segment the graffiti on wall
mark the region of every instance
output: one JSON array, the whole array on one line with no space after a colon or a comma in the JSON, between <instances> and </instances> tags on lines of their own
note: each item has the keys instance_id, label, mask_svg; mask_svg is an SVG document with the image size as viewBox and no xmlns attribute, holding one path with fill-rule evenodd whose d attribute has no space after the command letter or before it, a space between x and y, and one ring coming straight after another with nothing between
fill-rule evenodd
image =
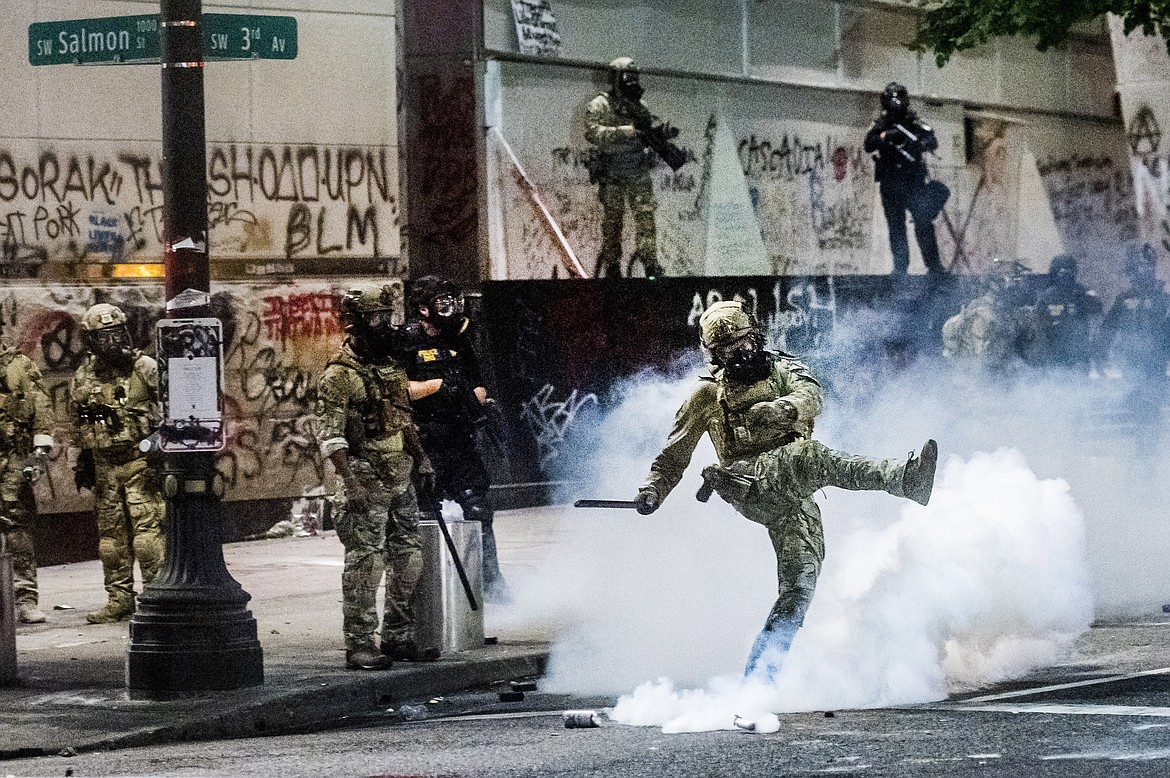
<instances>
[{"instance_id":1,"label":"graffiti on wall","mask_svg":"<svg viewBox=\"0 0 1170 778\"><path fill-rule=\"evenodd\" d=\"M213 284L212 309L224 323L226 412L228 445L217 460L229 486L228 499L293 498L322 483L327 474L316 441L315 403L318 377L344 337L337 316L342 289L324 281L271 284ZM82 510L88 505L89 492L78 494L73 488L69 463L68 384L84 353L78 322L82 312L97 300L116 303L126 311L134 341L148 350L154 339L154 325L162 310L162 287L126 286L100 290L66 285L24 285L6 290L0 301L5 337L36 361L44 373L57 420L53 473L54 494L38 494L43 512Z\"/></svg>"},{"instance_id":2,"label":"graffiti on wall","mask_svg":"<svg viewBox=\"0 0 1170 778\"><path fill-rule=\"evenodd\" d=\"M385 257L399 254L396 169L392 151L380 146L230 144L210 144L207 151L208 209L211 248L218 257ZM45 262L156 260L162 255L162 188L160 152L151 148L77 148L63 141L48 149L27 141L0 147L0 274L11 277L35 277Z\"/></svg>"}]
</instances>

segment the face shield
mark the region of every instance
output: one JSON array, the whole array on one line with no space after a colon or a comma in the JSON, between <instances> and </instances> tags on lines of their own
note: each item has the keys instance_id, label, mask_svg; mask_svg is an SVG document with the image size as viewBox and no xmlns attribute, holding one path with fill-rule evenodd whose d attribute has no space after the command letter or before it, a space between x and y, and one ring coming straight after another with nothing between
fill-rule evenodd
<instances>
[{"instance_id":1,"label":"face shield","mask_svg":"<svg viewBox=\"0 0 1170 778\"><path fill-rule=\"evenodd\" d=\"M447 332L457 331L461 329L465 320L464 315L465 306L463 295L451 292L444 292L431 299L427 307L428 311L427 321L440 330Z\"/></svg>"}]
</instances>

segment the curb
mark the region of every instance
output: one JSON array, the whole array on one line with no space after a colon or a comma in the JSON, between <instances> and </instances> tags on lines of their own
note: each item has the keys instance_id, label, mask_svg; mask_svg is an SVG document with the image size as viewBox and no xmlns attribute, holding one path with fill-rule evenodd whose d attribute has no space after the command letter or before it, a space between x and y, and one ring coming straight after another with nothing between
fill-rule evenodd
<instances>
[{"instance_id":1,"label":"curb","mask_svg":"<svg viewBox=\"0 0 1170 778\"><path fill-rule=\"evenodd\" d=\"M386 672L350 672L343 676L331 675L287 677L266 682L264 686L230 692L232 696L244 695L249 699L226 703L213 697L201 697L188 711L151 711L151 715L168 720L164 725L142 727L111 736L107 734L87 740L79 738L77 733L63 732L60 741L35 748L0 750L0 760L137 747L187 741L201 741L291 734L327 729L337 724L343 717L397 705L412 699L438 696L487 685L500 680L541 674L548 660L548 647L508 648L506 655L406 666Z\"/></svg>"}]
</instances>

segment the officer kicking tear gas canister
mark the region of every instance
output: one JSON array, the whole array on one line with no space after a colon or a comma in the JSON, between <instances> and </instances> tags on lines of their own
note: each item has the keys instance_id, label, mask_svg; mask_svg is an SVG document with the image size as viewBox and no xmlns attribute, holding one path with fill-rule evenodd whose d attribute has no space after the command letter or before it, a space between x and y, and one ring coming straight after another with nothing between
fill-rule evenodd
<instances>
[{"instance_id":1,"label":"officer kicking tear gas canister","mask_svg":"<svg viewBox=\"0 0 1170 778\"><path fill-rule=\"evenodd\" d=\"M711 306L700 318L701 340L711 357L711 368L678 411L672 431L634 502L641 514L652 514L679 482L703 433L710 436L720 462L704 469L703 501L714 490L741 514L767 528L777 557L778 598L750 651L744 675L770 680L776 675L811 602L825 552L820 510L811 496L825 485L854 490L878 490L926 504L932 491L937 459L937 443L928 439L918 456L912 454L905 460L879 460L836 451L812 439L813 421L822 408L822 389L804 365L789 355L765 350L763 332L739 302L721 302Z\"/></svg>"},{"instance_id":2,"label":"officer kicking tear gas canister","mask_svg":"<svg viewBox=\"0 0 1170 778\"><path fill-rule=\"evenodd\" d=\"M86 616L90 624L111 623L126 619L135 611L134 563L137 559L144 587L154 579L161 565L165 546L163 528L165 501L158 482L160 466L139 445L157 430L161 419L157 390L158 374L156 361L133 347L124 311L113 305L101 302L88 309L80 322L87 355L70 383L70 401L75 445L81 448L74 471L76 488L93 490L99 537L99 552L108 600L103 608Z\"/></svg>"},{"instance_id":3,"label":"officer kicking tear gas canister","mask_svg":"<svg viewBox=\"0 0 1170 778\"><path fill-rule=\"evenodd\" d=\"M487 600L499 602L508 599L507 588L500 571L493 525L494 510L490 494L490 478L479 449L479 428L485 427L489 433L500 426L499 410L488 396L468 331L469 321L464 314L463 292L454 282L435 276L426 276L414 282L410 296L414 320L405 329L400 339L399 358L410 379L410 396L423 447L434 466L433 488L420 489L419 499L422 512L441 517L441 502L447 498L459 504L464 519L481 523L482 532L484 594Z\"/></svg>"},{"instance_id":4,"label":"officer kicking tear gas canister","mask_svg":"<svg viewBox=\"0 0 1170 778\"><path fill-rule=\"evenodd\" d=\"M14 594L17 620L23 623L41 623L48 620L38 604L37 572L33 534L36 506L32 483L45 470L52 443L53 414L41 373L31 359L17 350L13 344L4 339L0 343L0 529L5 549L12 555Z\"/></svg>"},{"instance_id":5,"label":"officer kicking tear gas canister","mask_svg":"<svg viewBox=\"0 0 1170 778\"><path fill-rule=\"evenodd\" d=\"M615 278L622 277L622 235L625 209L628 204L635 228L635 248L629 263L629 271L639 262L646 277L660 276L662 272L658 259L655 200L650 174L656 158L660 158L675 171L687 162L687 153L672 143L679 131L652 114L642 101L643 90L636 65L629 57L619 57L609 64L610 89L592 98L586 110L585 139L595 147L589 166L591 182L596 183L602 208L602 246L594 275Z\"/></svg>"},{"instance_id":6,"label":"officer kicking tear gas canister","mask_svg":"<svg viewBox=\"0 0 1170 778\"><path fill-rule=\"evenodd\" d=\"M317 412L321 453L332 462L340 481L335 497L335 526L346 553L342 579L344 637L347 669L382 670L391 667L393 660L430 661L438 657L436 650L420 648L416 641L416 626L410 601L421 576L423 565L414 479L434 478L430 463L421 448L411 418L407 375L391 355L394 332L404 316L401 287L384 286L350 290L343 299L341 316L347 337L337 354L329 360L318 386ZM380 648L375 642L378 619L375 597L384 577L384 605Z\"/></svg>"}]
</instances>

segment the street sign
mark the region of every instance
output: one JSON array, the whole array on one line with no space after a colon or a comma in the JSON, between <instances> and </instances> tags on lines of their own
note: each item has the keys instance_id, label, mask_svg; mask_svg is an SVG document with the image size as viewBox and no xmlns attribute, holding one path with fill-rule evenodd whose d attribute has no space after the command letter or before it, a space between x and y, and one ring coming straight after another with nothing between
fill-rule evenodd
<instances>
[{"instance_id":1,"label":"street sign","mask_svg":"<svg viewBox=\"0 0 1170 778\"><path fill-rule=\"evenodd\" d=\"M204 58L208 60L239 59L267 59L290 60L297 57L297 22L295 17L240 14L205 13L203 19Z\"/></svg>"},{"instance_id":2,"label":"street sign","mask_svg":"<svg viewBox=\"0 0 1170 778\"><path fill-rule=\"evenodd\" d=\"M29 63L33 65L84 64L158 63L161 55L158 14L33 23L29 25ZM268 59L291 60L297 57L297 22L295 17L246 14L202 14L204 60Z\"/></svg>"},{"instance_id":3,"label":"street sign","mask_svg":"<svg viewBox=\"0 0 1170 778\"><path fill-rule=\"evenodd\" d=\"M157 62L160 56L160 45L158 29L158 15L154 14L34 23L29 25L29 61L31 65L116 63L136 61Z\"/></svg>"}]
</instances>

